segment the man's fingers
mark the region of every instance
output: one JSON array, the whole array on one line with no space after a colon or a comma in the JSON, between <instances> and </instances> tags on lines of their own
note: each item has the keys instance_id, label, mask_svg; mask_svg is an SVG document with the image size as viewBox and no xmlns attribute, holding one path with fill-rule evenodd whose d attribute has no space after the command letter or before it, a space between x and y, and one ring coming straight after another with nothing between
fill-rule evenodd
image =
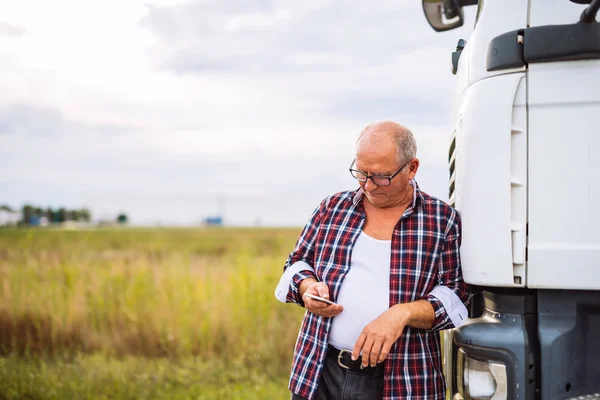
<instances>
[{"instance_id":1,"label":"man's fingers","mask_svg":"<svg viewBox=\"0 0 600 400\"><path fill-rule=\"evenodd\" d=\"M330 305L321 301L315 300L309 297L305 296L303 298L305 304L305 308L312 313L320 316L327 317L331 317L335 316L339 314L343 311L343 306L338 304Z\"/></svg>"},{"instance_id":2,"label":"man's fingers","mask_svg":"<svg viewBox=\"0 0 600 400\"><path fill-rule=\"evenodd\" d=\"M318 282L308 287L305 293L310 293L310 294L325 298L325 299L329 299L329 290L327 286L324 282Z\"/></svg>"},{"instance_id":3,"label":"man's fingers","mask_svg":"<svg viewBox=\"0 0 600 400\"><path fill-rule=\"evenodd\" d=\"M328 308L325 310L323 311L328 315L323 315L327 317L332 317L337 315L341 313L343 311L343 307L340 305L328 305Z\"/></svg>"},{"instance_id":4,"label":"man's fingers","mask_svg":"<svg viewBox=\"0 0 600 400\"><path fill-rule=\"evenodd\" d=\"M373 367L377 364L380 353L382 347L382 343L379 341L375 341L368 356L369 362L369 365ZM363 351L363 359L367 357Z\"/></svg>"},{"instance_id":5,"label":"man's fingers","mask_svg":"<svg viewBox=\"0 0 600 400\"><path fill-rule=\"evenodd\" d=\"M357 360L359 356L367 337L367 336L363 331L357 340L353 349L352 356L351 355L352 360Z\"/></svg>"},{"instance_id":6,"label":"man's fingers","mask_svg":"<svg viewBox=\"0 0 600 400\"><path fill-rule=\"evenodd\" d=\"M370 354L373 348L373 344L374 344L373 340L371 337L367 336L367 337L364 344L362 348L362 367L367 367L369 366Z\"/></svg>"},{"instance_id":7,"label":"man's fingers","mask_svg":"<svg viewBox=\"0 0 600 400\"><path fill-rule=\"evenodd\" d=\"M329 291L326 285L323 283L322 285L318 285L316 288L319 296L326 299L329 299Z\"/></svg>"},{"instance_id":8,"label":"man's fingers","mask_svg":"<svg viewBox=\"0 0 600 400\"><path fill-rule=\"evenodd\" d=\"M384 342L382 346L381 353L380 351L379 357L377 361L379 363L384 362L387 357L391 349L392 344L390 343Z\"/></svg>"},{"instance_id":9,"label":"man's fingers","mask_svg":"<svg viewBox=\"0 0 600 400\"><path fill-rule=\"evenodd\" d=\"M343 311L343 307L337 304L333 305L317 300L311 298L305 295L308 294L315 295L329 300L329 290L327 286L324 282L317 282L308 287L304 294L302 299L306 309L316 315L327 317L332 317L338 315Z\"/></svg>"}]
</instances>

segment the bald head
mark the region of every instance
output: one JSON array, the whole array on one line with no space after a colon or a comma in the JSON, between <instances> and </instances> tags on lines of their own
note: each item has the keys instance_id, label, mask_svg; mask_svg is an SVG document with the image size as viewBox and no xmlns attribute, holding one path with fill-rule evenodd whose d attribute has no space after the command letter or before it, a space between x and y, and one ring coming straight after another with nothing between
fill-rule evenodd
<instances>
[{"instance_id":1,"label":"bald head","mask_svg":"<svg viewBox=\"0 0 600 400\"><path fill-rule=\"evenodd\" d=\"M398 164L402 165L416 156L416 152L417 148L415 139L411 131L407 128L393 121L380 121L371 124L364 128L357 140L357 154L360 152L381 153L382 154L391 150L395 151Z\"/></svg>"}]
</instances>

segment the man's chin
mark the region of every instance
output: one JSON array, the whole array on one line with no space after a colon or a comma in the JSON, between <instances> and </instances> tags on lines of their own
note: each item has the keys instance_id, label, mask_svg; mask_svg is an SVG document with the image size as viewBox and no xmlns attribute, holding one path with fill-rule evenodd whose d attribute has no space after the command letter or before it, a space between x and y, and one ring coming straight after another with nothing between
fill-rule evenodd
<instances>
[{"instance_id":1,"label":"man's chin","mask_svg":"<svg viewBox=\"0 0 600 400\"><path fill-rule=\"evenodd\" d=\"M366 196L370 203L374 205L375 206L380 206L385 204L385 196L382 195L384 194L378 193L371 193L366 195Z\"/></svg>"}]
</instances>

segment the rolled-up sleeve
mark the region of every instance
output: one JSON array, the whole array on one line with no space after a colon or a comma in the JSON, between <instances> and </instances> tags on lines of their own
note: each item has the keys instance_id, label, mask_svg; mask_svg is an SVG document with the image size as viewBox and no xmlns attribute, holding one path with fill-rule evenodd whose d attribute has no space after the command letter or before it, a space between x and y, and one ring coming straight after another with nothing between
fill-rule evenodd
<instances>
[{"instance_id":1,"label":"rolled-up sleeve","mask_svg":"<svg viewBox=\"0 0 600 400\"><path fill-rule=\"evenodd\" d=\"M311 278L319 280L314 270L315 250L315 245L322 216L328 200L324 199L321 203L313 212L308 222L302 231L294 249L289 255L284 266L284 272L275 291L275 296L279 301L296 303L301 306L305 306L299 295L299 288L300 284L304 279Z\"/></svg>"},{"instance_id":2,"label":"rolled-up sleeve","mask_svg":"<svg viewBox=\"0 0 600 400\"><path fill-rule=\"evenodd\" d=\"M429 294L426 298L431 304L435 313L435 318L431 330L435 331L457 327L465 321L468 316L468 312L465 306L469 299L468 286L463 280L460 256L461 234L461 224L460 217L454 209L448 221L445 238L438 265L438 285Z\"/></svg>"}]
</instances>

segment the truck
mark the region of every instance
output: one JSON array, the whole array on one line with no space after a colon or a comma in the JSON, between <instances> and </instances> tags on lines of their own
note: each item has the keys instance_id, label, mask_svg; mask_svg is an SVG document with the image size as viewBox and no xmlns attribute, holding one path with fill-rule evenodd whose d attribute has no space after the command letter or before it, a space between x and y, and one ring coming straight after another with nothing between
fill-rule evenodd
<instances>
[{"instance_id":1,"label":"truck","mask_svg":"<svg viewBox=\"0 0 600 400\"><path fill-rule=\"evenodd\" d=\"M444 367L448 390L447 397L453 399L600 399L600 24L596 21L600 0L422 0L425 16L432 28L441 32L464 25L463 7L476 6L475 26L467 40L460 40L451 53L452 71L455 75L455 93L449 154L449 201L458 211L462 220L461 259L464 279L471 287L470 318L461 326L446 332L443 339Z\"/></svg>"}]
</instances>

